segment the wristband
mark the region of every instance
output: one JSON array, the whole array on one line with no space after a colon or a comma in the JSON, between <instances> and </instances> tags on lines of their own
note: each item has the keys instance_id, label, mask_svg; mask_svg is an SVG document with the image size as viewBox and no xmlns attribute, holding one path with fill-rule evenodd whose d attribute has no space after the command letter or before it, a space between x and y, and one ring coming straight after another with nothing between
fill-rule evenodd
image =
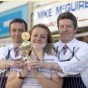
<instances>
[{"instance_id":1,"label":"wristband","mask_svg":"<svg viewBox=\"0 0 88 88\"><path fill-rule=\"evenodd\" d=\"M19 72L17 72L17 76L18 78L23 80L25 77L22 77L21 73Z\"/></svg>"}]
</instances>

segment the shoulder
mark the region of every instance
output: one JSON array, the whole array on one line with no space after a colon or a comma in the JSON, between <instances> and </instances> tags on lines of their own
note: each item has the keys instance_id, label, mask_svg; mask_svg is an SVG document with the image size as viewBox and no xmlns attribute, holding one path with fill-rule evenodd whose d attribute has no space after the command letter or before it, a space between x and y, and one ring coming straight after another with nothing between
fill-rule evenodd
<instances>
[{"instance_id":1,"label":"shoulder","mask_svg":"<svg viewBox=\"0 0 88 88\"><path fill-rule=\"evenodd\" d=\"M8 46L2 47L0 49L0 58L5 58L7 56L9 48L10 48L10 45L6 45Z\"/></svg>"},{"instance_id":2,"label":"shoulder","mask_svg":"<svg viewBox=\"0 0 88 88\"><path fill-rule=\"evenodd\" d=\"M54 43L55 48L56 47L60 45L60 44L59 40L58 42Z\"/></svg>"},{"instance_id":3,"label":"shoulder","mask_svg":"<svg viewBox=\"0 0 88 88\"><path fill-rule=\"evenodd\" d=\"M76 45L80 47L88 47L88 44L82 41L76 40Z\"/></svg>"},{"instance_id":4,"label":"shoulder","mask_svg":"<svg viewBox=\"0 0 88 88\"><path fill-rule=\"evenodd\" d=\"M9 45L1 47L0 50L4 51L9 49L11 45L10 43Z\"/></svg>"},{"instance_id":5,"label":"shoulder","mask_svg":"<svg viewBox=\"0 0 88 88\"><path fill-rule=\"evenodd\" d=\"M7 47L1 47L0 49L0 53L6 51L7 49Z\"/></svg>"},{"instance_id":6,"label":"shoulder","mask_svg":"<svg viewBox=\"0 0 88 88\"><path fill-rule=\"evenodd\" d=\"M88 44L84 42L77 40L76 39L75 48L75 53L79 59L80 58L82 57L81 61L82 60L84 59L82 58L87 59L88 59Z\"/></svg>"}]
</instances>

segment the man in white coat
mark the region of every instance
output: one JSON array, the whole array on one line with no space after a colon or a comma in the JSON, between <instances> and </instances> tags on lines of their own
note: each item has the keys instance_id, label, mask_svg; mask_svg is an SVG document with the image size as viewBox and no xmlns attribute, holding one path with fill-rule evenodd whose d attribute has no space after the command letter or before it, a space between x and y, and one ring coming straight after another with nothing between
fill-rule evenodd
<instances>
[{"instance_id":1,"label":"man in white coat","mask_svg":"<svg viewBox=\"0 0 88 88\"><path fill-rule=\"evenodd\" d=\"M58 17L57 20L57 24L58 30L60 34L60 39L55 45L57 51L58 63L61 68L63 72L61 73L59 73L59 75L63 76L67 76L64 79L63 88L88 88L88 47L87 43L82 42L77 40L78 39L75 39L74 35L75 35L77 28L77 21L75 16L70 12L63 12L65 13L61 13ZM70 78L69 76L70 74Z\"/></svg>"},{"instance_id":2,"label":"man in white coat","mask_svg":"<svg viewBox=\"0 0 88 88\"><path fill-rule=\"evenodd\" d=\"M17 58L15 57L17 53L17 52L14 51L14 49L18 47L19 49L19 47L23 41L21 37L21 36L24 31L27 31L27 24L23 19L19 18L16 18L12 20L9 25L9 31L12 41L12 43L4 47L1 47L0 50L0 70L3 70L0 72L4 71L5 68L9 66L15 66L20 67L20 64L23 64L23 62L15 59Z\"/></svg>"}]
</instances>

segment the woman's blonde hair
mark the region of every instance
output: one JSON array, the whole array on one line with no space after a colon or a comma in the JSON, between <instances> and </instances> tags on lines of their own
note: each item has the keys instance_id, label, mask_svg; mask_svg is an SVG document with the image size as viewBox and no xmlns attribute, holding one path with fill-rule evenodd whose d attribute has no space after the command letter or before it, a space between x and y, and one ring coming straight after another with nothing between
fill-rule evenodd
<instances>
[{"instance_id":1,"label":"woman's blonde hair","mask_svg":"<svg viewBox=\"0 0 88 88\"><path fill-rule=\"evenodd\" d=\"M30 33L30 37L31 36L34 29L37 28L42 28L46 30L48 34L47 39L47 43L45 47L44 48L44 52L48 54L54 54L55 53L55 49L53 43L53 41L50 30L49 29L46 25L42 24L36 24L38 25L34 25L32 28L29 33ZM30 39L31 41L31 38Z\"/></svg>"}]
</instances>

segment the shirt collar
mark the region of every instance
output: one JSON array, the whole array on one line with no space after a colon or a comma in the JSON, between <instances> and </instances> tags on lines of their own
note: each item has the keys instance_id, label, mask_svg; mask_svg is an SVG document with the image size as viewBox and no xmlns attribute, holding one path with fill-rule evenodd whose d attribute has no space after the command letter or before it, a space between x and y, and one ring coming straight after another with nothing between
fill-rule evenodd
<instances>
[{"instance_id":1,"label":"shirt collar","mask_svg":"<svg viewBox=\"0 0 88 88\"><path fill-rule=\"evenodd\" d=\"M9 48L9 50L16 48L15 47L13 43L12 43Z\"/></svg>"},{"instance_id":2,"label":"shirt collar","mask_svg":"<svg viewBox=\"0 0 88 88\"><path fill-rule=\"evenodd\" d=\"M70 47L70 49L76 46L76 41L77 41L74 37L69 43L65 44L60 40L61 41L59 41L61 49L62 49L64 45L67 45L69 49Z\"/></svg>"}]
</instances>

